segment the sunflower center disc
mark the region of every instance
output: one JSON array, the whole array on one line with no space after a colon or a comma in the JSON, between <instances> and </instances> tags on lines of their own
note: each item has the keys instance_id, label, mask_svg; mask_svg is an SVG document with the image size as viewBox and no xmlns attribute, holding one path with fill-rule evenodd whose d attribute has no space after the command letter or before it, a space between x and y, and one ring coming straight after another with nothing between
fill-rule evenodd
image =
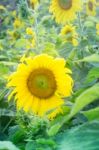
<instances>
[{"instance_id":1,"label":"sunflower center disc","mask_svg":"<svg viewBox=\"0 0 99 150\"><path fill-rule=\"evenodd\" d=\"M59 6L63 9L67 10L71 8L72 6L72 0L58 0Z\"/></svg>"},{"instance_id":2,"label":"sunflower center disc","mask_svg":"<svg viewBox=\"0 0 99 150\"><path fill-rule=\"evenodd\" d=\"M39 98L43 98L45 99L51 97L54 93L56 89L56 83L55 78L53 74L50 70L44 68L40 68L38 69L37 69L32 72L31 73L28 78L27 83L28 88L33 95Z\"/></svg>"},{"instance_id":3,"label":"sunflower center disc","mask_svg":"<svg viewBox=\"0 0 99 150\"><path fill-rule=\"evenodd\" d=\"M88 4L89 9L92 11L93 9L93 4L94 3L90 2Z\"/></svg>"}]
</instances>

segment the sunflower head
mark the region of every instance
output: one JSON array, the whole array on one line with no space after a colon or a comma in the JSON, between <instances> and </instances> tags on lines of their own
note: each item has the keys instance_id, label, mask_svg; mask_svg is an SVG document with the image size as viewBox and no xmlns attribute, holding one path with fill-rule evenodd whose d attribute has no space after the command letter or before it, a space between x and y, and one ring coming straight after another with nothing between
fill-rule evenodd
<instances>
[{"instance_id":1,"label":"sunflower head","mask_svg":"<svg viewBox=\"0 0 99 150\"><path fill-rule=\"evenodd\" d=\"M58 0L58 2L61 8L64 8L62 9L67 10L71 8L72 6L72 0Z\"/></svg>"},{"instance_id":2,"label":"sunflower head","mask_svg":"<svg viewBox=\"0 0 99 150\"><path fill-rule=\"evenodd\" d=\"M33 37L35 33L34 32L32 28L31 27L27 27L26 30L27 35L32 35Z\"/></svg>"},{"instance_id":3,"label":"sunflower head","mask_svg":"<svg viewBox=\"0 0 99 150\"><path fill-rule=\"evenodd\" d=\"M35 114L40 115L38 116L43 116L46 112L51 110L54 109L53 113L52 113L49 115L50 117L56 116L56 114L61 112L61 105L65 104L64 103L63 97L66 97L71 95L72 89L73 81L69 74L71 71L67 68L65 68L65 60L61 58L55 59L53 57L43 54L41 55L39 55L33 58L24 58L24 61L19 64L19 65L16 72L13 73L9 78L8 88L9 87L14 87L13 91L12 92L9 96L9 100L12 96L12 95L16 95L15 96L17 107L18 109L22 108L26 111L30 111L30 110Z\"/></svg>"},{"instance_id":4,"label":"sunflower head","mask_svg":"<svg viewBox=\"0 0 99 150\"><path fill-rule=\"evenodd\" d=\"M96 6L99 6L99 0L96 0Z\"/></svg>"},{"instance_id":5,"label":"sunflower head","mask_svg":"<svg viewBox=\"0 0 99 150\"><path fill-rule=\"evenodd\" d=\"M5 12L6 8L4 5L3 5L0 5L0 10L4 10Z\"/></svg>"},{"instance_id":6,"label":"sunflower head","mask_svg":"<svg viewBox=\"0 0 99 150\"><path fill-rule=\"evenodd\" d=\"M63 24L66 24L64 23L69 22L75 19L76 17L76 12L80 11L81 9L82 4L81 0L52 0L50 8L50 12L52 12L56 20L56 22Z\"/></svg>"},{"instance_id":7,"label":"sunflower head","mask_svg":"<svg viewBox=\"0 0 99 150\"><path fill-rule=\"evenodd\" d=\"M34 10L36 6L37 6L39 2L38 0L30 0L29 3L30 1L30 5Z\"/></svg>"},{"instance_id":8,"label":"sunflower head","mask_svg":"<svg viewBox=\"0 0 99 150\"><path fill-rule=\"evenodd\" d=\"M88 15L95 16L96 14L96 1L94 0L88 0L87 5L86 3L87 13Z\"/></svg>"},{"instance_id":9,"label":"sunflower head","mask_svg":"<svg viewBox=\"0 0 99 150\"><path fill-rule=\"evenodd\" d=\"M65 42L69 42L73 44L75 46L79 45L78 44L78 41L77 40L78 34L76 33L75 26L73 26L70 24L71 25L66 25L62 28L61 32L61 36L62 35Z\"/></svg>"},{"instance_id":10,"label":"sunflower head","mask_svg":"<svg viewBox=\"0 0 99 150\"><path fill-rule=\"evenodd\" d=\"M17 28L18 28L22 26L22 21L18 18L16 18L13 24L14 27Z\"/></svg>"}]
</instances>

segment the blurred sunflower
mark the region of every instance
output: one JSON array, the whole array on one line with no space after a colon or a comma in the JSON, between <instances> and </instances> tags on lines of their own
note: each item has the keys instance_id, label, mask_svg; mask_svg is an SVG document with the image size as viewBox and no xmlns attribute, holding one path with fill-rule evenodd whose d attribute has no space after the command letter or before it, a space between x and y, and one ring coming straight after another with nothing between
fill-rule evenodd
<instances>
[{"instance_id":1,"label":"blurred sunflower","mask_svg":"<svg viewBox=\"0 0 99 150\"><path fill-rule=\"evenodd\" d=\"M29 3L30 1L30 5L33 9L38 5L39 1L37 0L30 0Z\"/></svg>"},{"instance_id":2,"label":"blurred sunflower","mask_svg":"<svg viewBox=\"0 0 99 150\"><path fill-rule=\"evenodd\" d=\"M99 0L96 0L96 6L99 6Z\"/></svg>"},{"instance_id":3,"label":"blurred sunflower","mask_svg":"<svg viewBox=\"0 0 99 150\"><path fill-rule=\"evenodd\" d=\"M55 109L49 116L51 118L55 116L56 116L56 114L61 112L61 110L60 106L65 103L64 102L63 97L66 97L71 95L73 82L72 78L68 74L72 72L67 68L65 68L65 60L61 58L54 59L54 58L45 54L41 54L41 55L36 56L33 58L24 58L23 62L18 66L17 71L12 74L9 78L9 82L7 86L10 87L15 87L9 96L9 100L14 94L16 100L17 108L19 109L23 108L25 112L30 111L31 111L35 114L42 116L47 112L50 110Z\"/></svg>"},{"instance_id":4,"label":"blurred sunflower","mask_svg":"<svg viewBox=\"0 0 99 150\"><path fill-rule=\"evenodd\" d=\"M75 46L79 45L78 44L78 40L77 42L78 35L76 31L75 26L73 26L70 24L65 26L64 26L61 31L61 34L63 37L64 42L69 42L73 44Z\"/></svg>"},{"instance_id":5,"label":"blurred sunflower","mask_svg":"<svg viewBox=\"0 0 99 150\"><path fill-rule=\"evenodd\" d=\"M4 5L0 5L0 10L6 10L6 7Z\"/></svg>"},{"instance_id":6,"label":"blurred sunflower","mask_svg":"<svg viewBox=\"0 0 99 150\"><path fill-rule=\"evenodd\" d=\"M29 35L30 35L34 36L35 34L32 28L31 27L27 27L26 29L26 33Z\"/></svg>"},{"instance_id":7,"label":"blurred sunflower","mask_svg":"<svg viewBox=\"0 0 99 150\"><path fill-rule=\"evenodd\" d=\"M95 16L96 14L96 0L88 0L86 4L87 14L91 16Z\"/></svg>"},{"instance_id":8,"label":"blurred sunflower","mask_svg":"<svg viewBox=\"0 0 99 150\"><path fill-rule=\"evenodd\" d=\"M7 30L7 33L11 40L16 41L14 40L20 39L21 35L20 32L19 32L16 30L11 30L13 31Z\"/></svg>"},{"instance_id":9,"label":"blurred sunflower","mask_svg":"<svg viewBox=\"0 0 99 150\"><path fill-rule=\"evenodd\" d=\"M82 6L82 1L80 0L52 0L50 8L50 12L52 12L55 18L57 23L65 24L67 22L74 20L76 17L76 12L80 11Z\"/></svg>"},{"instance_id":10,"label":"blurred sunflower","mask_svg":"<svg viewBox=\"0 0 99 150\"><path fill-rule=\"evenodd\" d=\"M19 28L23 26L23 22L18 18L15 19L13 24L14 28Z\"/></svg>"},{"instance_id":11,"label":"blurred sunflower","mask_svg":"<svg viewBox=\"0 0 99 150\"><path fill-rule=\"evenodd\" d=\"M99 23L96 24L97 35L99 35Z\"/></svg>"},{"instance_id":12,"label":"blurred sunflower","mask_svg":"<svg viewBox=\"0 0 99 150\"><path fill-rule=\"evenodd\" d=\"M35 47L36 43L36 42L34 38L30 39L26 39L26 49L31 49Z\"/></svg>"},{"instance_id":13,"label":"blurred sunflower","mask_svg":"<svg viewBox=\"0 0 99 150\"><path fill-rule=\"evenodd\" d=\"M26 34L30 36L28 37L26 47L28 49L31 49L35 47L36 43L36 37L35 33L31 27L27 27L26 30Z\"/></svg>"}]
</instances>

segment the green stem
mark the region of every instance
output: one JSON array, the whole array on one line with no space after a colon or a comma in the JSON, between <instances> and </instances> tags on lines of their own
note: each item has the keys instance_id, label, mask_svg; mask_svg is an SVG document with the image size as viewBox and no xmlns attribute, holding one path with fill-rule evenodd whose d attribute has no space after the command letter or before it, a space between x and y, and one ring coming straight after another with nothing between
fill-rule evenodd
<instances>
[{"instance_id":1,"label":"green stem","mask_svg":"<svg viewBox=\"0 0 99 150\"><path fill-rule=\"evenodd\" d=\"M13 118L10 119L10 120L4 128L2 132L4 133L10 124L13 120Z\"/></svg>"},{"instance_id":2,"label":"green stem","mask_svg":"<svg viewBox=\"0 0 99 150\"><path fill-rule=\"evenodd\" d=\"M38 20L37 22L38 14L38 8L34 11L34 15L35 19L34 17L35 21L35 26L36 38L36 51L38 55L39 52L39 40L38 27Z\"/></svg>"},{"instance_id":3,"label":"green stem","mask_svg":"<svg viewBox=\"0 0 99 150\"><path fill-rule=\"evenodd\" d=\"M83 39L84 33L83 35L84 31L82 24L81 17L80 13L78 13L78 20L80 32L80 43ZM80 50L80 55L82 59L84 57L84 53L83 52L84 48L83 46Z\"/></svg>"}]
</instances>

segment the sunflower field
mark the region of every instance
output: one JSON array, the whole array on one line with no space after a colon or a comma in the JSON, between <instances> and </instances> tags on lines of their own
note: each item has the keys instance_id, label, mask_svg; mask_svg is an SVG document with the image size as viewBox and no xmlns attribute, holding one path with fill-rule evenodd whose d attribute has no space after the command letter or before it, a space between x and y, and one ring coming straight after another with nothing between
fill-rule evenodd
<instances>
[{"instance_id":1,"label":"sunflower field","mask_svg":"<svg viewBox=\"0 0 99 150\"><path fill-rule=\"evenodd\" d=\"M0 150L99 150L99 0L0 0Z\"/></svg>"}]
</instances>

